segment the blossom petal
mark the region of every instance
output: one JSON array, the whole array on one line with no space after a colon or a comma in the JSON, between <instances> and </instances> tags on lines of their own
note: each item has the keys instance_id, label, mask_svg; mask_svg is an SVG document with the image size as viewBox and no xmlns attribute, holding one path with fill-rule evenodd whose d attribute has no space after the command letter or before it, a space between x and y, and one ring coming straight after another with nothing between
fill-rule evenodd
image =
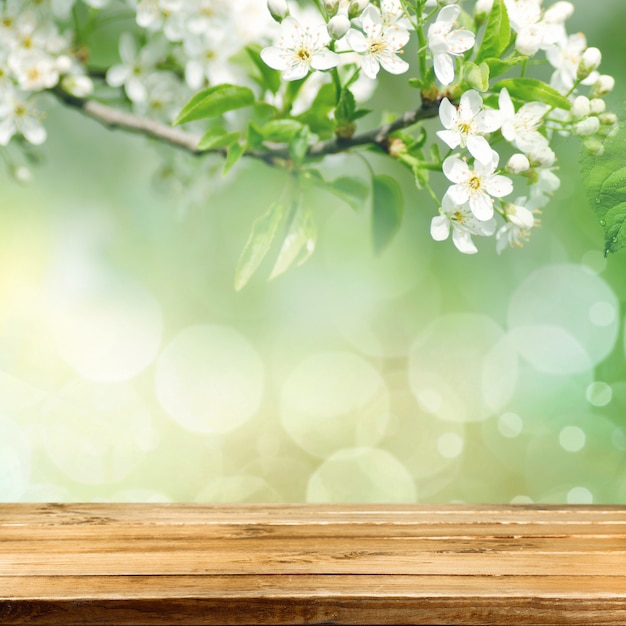
<instances>
[{"instance_id":1,"label":"blossom petal","mask_svg":"<svg viewBox=\"0 0 626 626\"><path fill-rule=\"evenodd\" d=\"M282 75L283 79L290 81L293 80L298 80L305 77L309 70L309 64L304 62L294 62L284 71Z\"/></svg>"},{"instance_id":2,"label":"blossom petal","mask_svg":"<svg viewBox=\"0 0 626 626\"><path fill-rule=\"evenodd\" d=\"M446 193L449 198L456 206L460 206L466 203L470 198L469 189L464 185L456 184L449 187Z\"/></svg>"},{"instance_id":3,"label":"blossom petal","mask_svg":"<svg viewBox=\"0 0 626 626\"><path fill-rule=\"evenodd\" d=\"M446 7L442 8L437 17L436 22L442 22L453 23L459 16L461 12L461 8L456 5L447 5Z\"/></svg>"},{"instance_id":4,"label":"blossom petal","mask_svg":"<svg viewBox=\"0 0 626 626\"><path fill-rule=\"evenodd\" d=\"M431 222L430 234L434 240L438 241L442 241L447 239L449 235L450 229L450 221L448 217L444 215L440 215L433 218Z\"/></svg>"},{"instance_id":5,"label":"blossom petal","mask_svg":"<svg viewBox=\"0 0 626 626\"><path fill-rule=\"evenodd\" d=\"M513 184L510 178L500 175L495 175L488 178L485 185L487 192L492 196L499 198L509 195L513 190Z\"/></svg>"},{"instance_id":6,"label":"blossom petal","mask_svg":"<svg viewBox=\"0 0 626 626\"><path fill-rule=\"evenodd\" d=\"M492 219L494 215L493 200L488 194L479 191L479 192L473 194L469 199L469 203L470 209L476 218L481 221L486 221Z\"/></svg>"},{"instance_id":7,"label":"blossom petal","mask_svg":"<svg viewBox=\"0 0 626 626\"><path fill-rule=\"evenodd\" d=\"M395 75L405 73L409 68L409 64L394 53L389 53L380 55L379 58L380 65L388 72Z\"/></svg>"},{"instance_id":8,"label":"blossom petal","mask_svg":"<svg viewBox=\"0 0 626 626\"><path fill-rule=\"evenodd\" d=\"M45 142L47 136L47 132L40 122L33 118L24 118L22 121L20 130L23 136L33 145L40 145Z\"/></svg>"},{"instance_id":9,"label":"blossom petal","mask_svg":"<svg viewBox=\"0 0 626 626\"><path fill-rule=\"evenodd\" d=\"M492 159L492 153L493 151L488 141L482 136L471 135L467 137L467 147L471 155L481 163L487 165L491 163Z\"/></svg>"},{"instance_id":10,"label":"blossom petal","mask_svg":"<svg viewBox=\"0 0 626 626\"><path fill-rule=\"evenodd\" d=\"M460 134L449 130L441 130L436 133L439 138L451 148L453 149L459 146L461 142Z\"/></svg>"},{"instance_id":11,"label":"blossom petal","mask_svg":"<svg viewBox=\"0 0 626 626\"><path fill-rule=\"evenodd\" d=\"M453 242L456 248L461 252L465 254L474 254L479 251L472 240L470 233L467 230L455 228L452 235Z\"/></svg>"},{"instance_id":12,"label":"blossom petal","mask_svg":"<svg viewBox=\"0 0 626 626\"><path fill-rule=\"evenodd\" d=\"M113 87L119 87L124 84L129 76L130 76L131 70L129 66L118 64L120 65L114 65L107 70L106 76L106 80L109 85Z\"/></svg>"},{"instance_id":13,"label":"blossom petal","mask_svg":"<svg viewBox=\"0 0 626 626\"><path fill-rule=\"evenodd\" d=\"M485 109L476 116L476 125L480 133L489 133L494 132L500 128L502 124L502 116L500 112L492 109Z\"/></svg>"},{"instance_id":14,"label":"blossom petal","mask_svg":"<svg viewBox=\"0 0 626 626\"><path fill-rule=\"evenodd\" d=\"M326 70L337 66L340 58L339 55L325 48L323 48L316 51L311 58L311 67L317 70Z\"/></svg>"},{"instance_id":15,"label":"blossom petal","mask_svg":"<svg viewBox=\"0 0 626 626\"><path fill-rule=\"evenodd\" d=\"M499 98L499 107L502 114L505 120L512 119L515 115L515 109L512 100L508 91L506 88L503 88L500 93Z\"/></svg>"},{"instance_id":16,"label":"blossom petal","mask_svg":"<svg viewBox=\"0 0 626 626\"><path fill-rule=\"evenodd\" d=\"M456 124L458 117L458 112L456 108L450 101L448 98L442 98L439 108L439 114L440 120L442 124L445 128L449 130Z\"/></svg>"},{"instance_id":17,"label":"blossom petal","mask_svg":"<svg viewBox=\"0 0 626 626\"><path fill-rule=\"evenodd\" d=\"M351 49L356 52L360 53L364 53L368 49L368 45L366 37L361 32L354 29L350 29L346 36L346 40Z\"/></svg>"},{"instance_id":18,"label":"blossom petal","mask_svg":"<svg viewBox=\"0 0 626 626\"><path fill-rule=\"evenodd\" d=\"M282 71L287 69L289 65L288 59L289 57L285 53L285 49L275 46L271 46L263 49L260 54L263 61L271 68Z\"/></svg>"},{"instance_id":19,"label":"blossom petal","mask_svg":"<svg viewBox=\"0 0 626 626\"><path fill-rule=\"evenodd\" d=\"M433 64L435 75L442 85L448 85L454 81L454 64L451 56L446 53L434 54Z\"/></svg>"},{"instance_id":20,"label":"blossom petal","mask_svg":"<svg viewBox=\"0 0 626 626\"><path fill-rule=\"evenodd\" d=\"M379 71L379 63L373 55L367 55L363 57L362 66L361 66L364 73L367 77L371 79L375 79Z\"/></svg>"},{"instance_id":21,"label":"blossom petal","mask_svg":"<svg viewBox=\"0 0 626 626\"><path fill-rule=\"evenodd\" d=\"M459 117L463 120L470 120L477 116L483 104L482 98L478 92L474 90L469 90L462 95L459 106Z\"/></svg>"},{"instance_id":22,"label":"blossom petal","mask_svg":"<svg viewBox=\"0 0 626 626\"><path fill-rule=\"evenodd\" d=\"M444 160L442 167L444 175L451 181L455 183L461 183L467 180L471 174L469 167L466 163L457 157L451 156Z\"/></svg>"},{"instance_id":23,"label":"blossom petal","mask_svg":"<svg viewBox=\"0 0 626 626\"><path fill-rule=\"evenodd\" d=\"M7 145L17 130L14 122L12 119L5 119L0 121L0 145L5 146Z\"/></svg>"},{"instance_id":24,"label":"blossom petal","mask_svg":"<svg viewBox=\"0 0 626 626\"><path fill-rule=\"evenodd\" d=\"M475 35L470 31L464 29L460 29L451 33L447 38L448 50L451 54L460 55L473 47L475 43Z\"/></svg>"}]
</instances>

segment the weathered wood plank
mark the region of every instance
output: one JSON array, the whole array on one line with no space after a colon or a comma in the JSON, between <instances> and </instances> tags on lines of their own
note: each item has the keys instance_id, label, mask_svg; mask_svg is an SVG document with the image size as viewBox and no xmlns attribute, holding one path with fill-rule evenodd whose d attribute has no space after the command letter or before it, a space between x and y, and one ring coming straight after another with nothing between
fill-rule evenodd
<instances>
[{"instance_id":1,"label":"weathered wood plank","mask_svg":"<svg viewBox=\"0 0 626 626\"><path fill-rule=\"evenodd\" d=\"M626 507L396 506L226 505L0 505L0 624L66 625L254 624L626 624Z\"/></svg>"}]
</instances>

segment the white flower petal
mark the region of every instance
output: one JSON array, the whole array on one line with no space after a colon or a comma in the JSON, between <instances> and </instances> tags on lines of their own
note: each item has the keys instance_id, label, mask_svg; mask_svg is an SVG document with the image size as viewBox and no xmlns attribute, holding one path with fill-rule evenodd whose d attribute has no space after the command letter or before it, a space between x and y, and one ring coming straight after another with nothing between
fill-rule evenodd
<instances>
[{"instance_id":1,"label":"white flower petal","mask_svg":"<svg viewBox=\"0 0 626 626\"><path fill-rule=\"evenodd\" d=\"M464 204L470 199L470 195L467 186L459 184L456 184L449 187L446 193L451 201L457 206L460 206Z\"/></svg>"},{"instance_id":2,"label":"white flower petal","mask_svg":"<svg viewBox=\"0 0 626 626\"><path fill-rule=\"evenodd\" d=\"M442 85L448 85L452 83L454 79L454 64L451 56L446 53L434 54L433 64L435 75Z\"/></svg>"},{"instance_id":3,"label":"white flower petal","mask_svg":"<svg viewBox=\"0 0 626 626\"><path fill-rule=\"evenodd\" d=\"M409 64L395 54L391 53L379 55L379 59L380 65L388 72L395 75L401 74L409 70Z\"/></svg>"},{"instance_id":4,"label":"white flower petal","mask_svg":"<svg viewBox=\"0 0 626 626\"><path fill-rule=\"evenodd\" d=\"M493 200L490 196L483 192L478 192L473 194L469 199L469 203L470 209L476 218L481 221L486 221L492 219L494 215Z\"/></svg>"},{"instance_id":5,"label":"white flower petal","mask_svg":"<svg viewBox=\"0 0 626 626\"><path fill-rule=\"evenodd\" d=\"M368 49L368 45L366 37L361 32L354 29L351 29L346 36L346 40L351 49L356 52L360 53L364 53Z\"/></svg>"},{"instance_id":6,"label":"white flower petal","mask_svg":"<svg viewBox=\"0 0 626 626\"><path fill-rule=\"evenodd\" d=\"M455 228L453 231L452 239L455 246L459 251L465 254L474 254L478 252L477 248L473 242L470 234L468 231Z\"/></svg>"},{"instance_id":7,"label":"white flower petal","mask_svg":"<svg viewBox=\"0 0 626 626\"><path fill-rule=\"evenodd\" d=\"M475 43L475 35L470 31L463 29L452 32L447 38L448 48L449 52L455 55L460 55L473 47Z\"/></svg>"},{"instance_id":8,"label":"white flower petal","mask_svg":"<svg viewBox=\"0 0 626 626\"><path fill-rule=\"evenodd\" d=\"M440 215L432 218L431 224L430 233L433 239L437 241L441 241L445 240L449 237L450 227L450 222L449 218L444 215Z\"/></svg>"},{"instance_id":9,"label":"white flower petal","mask_svg":"<svg viewBox=\"0 0 626 626\"><path fill-rule=\"evenodd\" d=\"M471 173L467 164L457 157L451 156L444 160L442 167L444 175L451 181L455 183L461 183L465 181L470 177Z\"/></svg>"},{"instance_id":10,"label":"white flower petal","mask_svg":"<svg viewBox=\"0 0 626 626\"><path fill-rule=\"evenodd\" d=\"M22 118L20 130L23 136L33 145L40 145L46 140L47 134L46 130L40 123L40 122L33 118Z\"/></svg>"},{"instance_id":11,"label":"white flower petal","mask_svg":"<svg viewBox=\"0 0 626 626\"><path fill-rule=\"evenodd\" d=\"M467 139L467 147L471 155L481 163L487 165L491 163L492 159L492 149L488 141L483 136L470 135Z\"/></svg>"},{"instance_id":12,"label":"white flower petal","mask_svg":"<svg viewBox=\"0 0 626 626\"><path fill-rule=\"evenodd\" d=\"M439 138L451 148L453 149L459 146L461 142L460 134L449 130L441 130L436 133Z\"/></svg>"},{"instance_id":13,"label":"white flower petal","mask_svg":"<svg viewBox=\"0 0 626 626\"><path fill-rule=\"evenodd\" d=\"M288 58L283 48L271 46L263 49L260 54L263 61L271 68L282 71L287 69L289 65Z\"/></svg>"},{"instance_id":14,"label":"white flower petal","mask_svg":"<svg viewBox=\"0 0 626 626\"><path fill-rule=\"evenodd\" d=\"M119 87L125 83L127 79L130 75L131 71L130 67L123 65L114 65L107 70L106 76L106 80L109 85L113 87Z\"/></svg>"},{"instance_id":15,"label":"white flower petal","mask_svg":"<svg viewBox=\"0 0 626 626\"><path fill-rule=\"evenodd\" d=\"M441 9L438 15L436 21L439 22L454 23L459 16L461 12L460 6L454 5L449 5Z\"/></svg>"},{"instance_id":16,"label":"white flower petal","mask_svg":"<svg viewBox=\"0 0 626 626\"><path fill-rule=\"evenodd\" d=\"M442 124L446 129L450 130L456 123L458 119L458 112L456 108L450 101L448 98L442 98L439 108L439 114L440 120Z\"/></svg>"},{"instance_id":17,"label":"white flower petal","mask_svg":"<svg viewBox=\"0 0 626 626\"><path fill-rule=\"evenodd\" d=\"M337 66L340 58L339 55L325 48L323 48L316 51L311 58L311 67L318 70L326 70Z\"/></svg>"},{"instance_id":18,"label":"white flower petal","mask_svg":"<svg viewBox=\"0 0 626 626\"><path fill-rule=\"evenodd\" d=\"M515 115L515 109L512 100L508 91L506 88L501 90L499 97L499 104L500 110L505 120L512 119Z\"/></svg>"},{"instance_id":19,"label":"white flower petal","mask_svg":"<svg viewBox=\"0 0 626 626\"><path fill-rule=\"evenodd\" d=\"M495 175L488 178L485 185L487 192L492 196L499 198L509 195L513 190L513 184L510 178L500 175Z\"/></svg>"},{"instance_id":20,"label":"white flower petal","mask_svg":"<svg viewBox=\"0 0 626 626\"><path fill-rule=\"evenodd\" d=\"M12 119L5 119L0 121L0 145L5 146L7 145L17 130L14 122Z\"/></svg>"},{"instance_id":21,"label":"white flower petal","mask_svg":"<svg viewBox=\"0 0 626 626\"><path fill-rule=\"evenodd\" d=\"M367 55L363 58L362 65L362 69L364 73L367 77L371 79L375 79L379 71L379 63L373 55Z\"/></svg>"},{"instance_id":22,"label":"white flower petal","mask_svg":"<svg viewBox=\"0 0 626 626\"><path fill-rule=\"evenodd\" d=\"M469 90L462 95L459 106L459 118L462 120L470 120L477 116L483 104L482 98L478 92L474 90Z\"/></svg>"}]
</instances>

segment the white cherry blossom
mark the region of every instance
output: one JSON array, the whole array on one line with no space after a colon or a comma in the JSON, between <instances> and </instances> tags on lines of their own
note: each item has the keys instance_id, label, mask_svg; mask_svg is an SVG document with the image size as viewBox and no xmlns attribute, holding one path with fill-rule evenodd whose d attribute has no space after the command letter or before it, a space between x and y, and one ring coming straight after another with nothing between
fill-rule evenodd
<instances>
[{"instance_id":1,"label":"white cherry blossom","mask_svg":"<svg viewBox=\"0 0 626 626\"><path fill-rule=\"evenodd\" d=\"M530 231L536 224L536 220L533 214L525 205L527 201L526 198L518 198L514 203L506 204L504 208L504 212L507 222L500 228L496 234L496 249L499 255L507 246L514 247L522 247L524 243L528 241L530 236Z\"/></svg>"},{"instance_id":2,"label":"white cherry blossom","mask_svg":"<svg viewBox=\"0 0 626 626\"><path fill-rule=\"evenodd\" d=\"M385 28L379 9L371 5L366 8L361 17L361 23L364 34L354 29L350 30L347 35L347 41L352 50L363 55L362 68L365 75L372 79L376 78L380 67L393 74L400 74L406 72L409 68L408 63L401 59L397 53L408 41L410 37L408 30L395 26Z\"/></svg>"},{"instance_id":3,"label":"white cherry blossom","mask_svg":"<svg viewBox=\"0 0 626 626\"><path fill-rule=\"evenodd\" d=\"M280 34L277 45L264 48L261 52L262 59L271 67L281 71L284 80L295 80L305 77L311 69L320 70L326 70L337 66L339 62L339 55L326 48L331 40L325 24L311 25L302 24L290 16L283 20L280 26Z\"/></svg>"},{"instance_id":4,"label":"white cherry blossom","mask_svg":"<svg viewBox=\"0 0 626 626\"><path fill-rule=\"evenodd\" d=\"M568 93L574 85L577 78L578 69L584 52L587 47L586 37L581 33L576 33L558 42L546 52L547 59L555 69L551 79L551 85L562 93ZM585 81L585 84L593 84L597 79L597 73L592 72Z\"/></svg>"},{"instance_id":5,"label":"white cherry blossom","mask_svg":"<svg viewBox=\"0 0 626 626\"><path fill-rule=\"evenodd\" d=\"M513 192L513 185L511 179L505 176L496 174L499 158L498 152L492 151L492 161L488 164L483 164L478 161L474 164L474 170L466 162L455 156L448 157L443 163L443 171L446 177L455 184L450 186L446 193L457 206L468 204L473 215L480 221L488 221L494 216L494 198L502 198Z\"/></svg>"},{"instance_id":6,"label":"white cherry blossom","mask_svg":"<svg viewBox=\"0 0 626 626\"><path fill-rule=\"evenodd\" d=\"M543 118L549 108L546 104L534 102L524 104L517 113L508 91L505 87L500 93L499 100L500 111L502 118L502 135L517 148L523 152L527 153L548 145L548 139L537 130L543 124Z\"/></svg>"},{"instance_id":7,"label":"white cherry blossom","mask_svg":"<svg viewBox=\"0 0 626 626\"><path fill-rule=\"evenodd\" d=\"M490 236L494 234L496 226L495 219L484 221L478 221L466 205L460 206L453 202L449 195L444 195L440 209L440 214L432 219L430 231L433 239L437 241L447 240L452 230L452 239L455 246L460 252L467 254L474 254L478 251L472 239L472 235L483 236Z\"/></svg>"},{"instance_id":8,"label":"white cherry blossom","mask_svg":"<svg viewBox=\"0 0 626 626\"><path fill-rule=\"evenodd\" d=\"M452 29L461 12L461 8L456 5L450 5L443 8L439 13L435 22L430 25L428 32L428 44L433 56L433 63L435 75L442 85L448 85L452 83L455 75L453 58L461 55L472 48L475 42L475 35L470 31L463 29Z\"/></svg>"},{"instance_id":9,"label":"white cherry blossom","mask_svg":"<svg viewBox=\"0 0 626 626\"><path fill-rule=\"evenodd\" d=\"M41 123L41 115L34 107L27 93L13 89L6 92L0 102L0 145L6 146L14 135L18 134L23 136L28 142L34 145L40 145L45 141L47 134L45 129Z\"/></svg>"},{"instance_id":10,"label":"white cherry blossom","mask_svg":"<svg viewBox=\"0 0 626 626\"><path fill-rule=\"evenodd\" d=\"M473 89L464 93L457 109L446 97L441 101L439 109L440 120L445 129L437 132L438 137L453 149L458 147L467 148L472 156L483 163L490 163L492 156L492 149L488 141L483 135L494 132L500 128L501 124L499 112L492 109L484 109L482 98L478 92Z\"/></svg>"}]
</instances>

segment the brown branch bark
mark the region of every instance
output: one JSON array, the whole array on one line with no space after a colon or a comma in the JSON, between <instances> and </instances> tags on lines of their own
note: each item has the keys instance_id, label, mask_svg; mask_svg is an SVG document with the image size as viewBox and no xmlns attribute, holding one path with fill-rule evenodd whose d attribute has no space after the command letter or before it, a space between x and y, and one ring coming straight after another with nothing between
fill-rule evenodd
<instances>
[{"instance_id":1,"label":"brown branch bark","mask_svg":"<svg viewBox=\"0 0 626 626\"><path fill-rule=\"evenodd\" d=\"M200 140L200 136L170 126L164 123L112 107L94 100L78 98L60 90L54 90L55 96L65 104L80 111L87 116L112 129L120 129L155 139L195 155L215 153L224 154L224 149L200 151L197 146ZM393 121L372 130L357 134L349 138L335 138L311 144L307 155L317 157L342 152L357 146L378 145L386 150L389 136L393 132L409 126L421 120L436 117L438 113L438 103L421 106L417 109L405 113ZM260 159L270 163L288 158L288 150L281 148L271 150L246 152L246 156Z\"/></svg>"}]
</instances>

